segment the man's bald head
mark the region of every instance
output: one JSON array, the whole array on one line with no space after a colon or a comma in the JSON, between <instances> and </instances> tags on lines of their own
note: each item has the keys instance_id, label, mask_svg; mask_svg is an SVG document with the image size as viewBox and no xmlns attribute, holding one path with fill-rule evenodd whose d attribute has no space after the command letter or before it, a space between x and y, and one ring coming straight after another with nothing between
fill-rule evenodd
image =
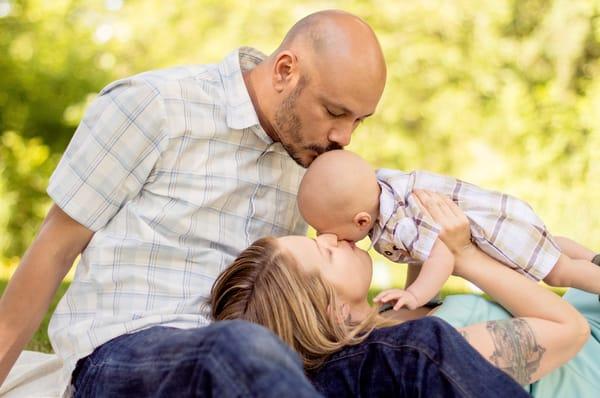
<instances>
[{"instance_id":1,"label":"man's bald head","mask_svg":"<svg viewBox=\"0 0 600 398\"><path fill-rule=\"evenodd\" d=\"M262 63L244 76L261 125L273 140L280 143L297 163L306 167L318 156L327 151L342 148L350 143L351 134L361 121L373 114L383 92L386 76L386 67L381 49L373 30L357 16L339 10L328 10L312 14L298 21L289 31L277 49Z\"/></svg>"},{"instance_id":2,"label":"man's bald head","mask_svg":"<svg viewBox=\"0 0 600 398\"><path fill-rule=\"evenodd\" d=\"M370 65L371 72L379 76L385 81L386 68L382 51L375 34L369 25L360 18L347 12L339 10L325 10L308 15L292 26L273 55L286 50L299 51L320 64L334 62L342 63L347 66L354 63L366 63Z\"/></svg>"}]
</instances>

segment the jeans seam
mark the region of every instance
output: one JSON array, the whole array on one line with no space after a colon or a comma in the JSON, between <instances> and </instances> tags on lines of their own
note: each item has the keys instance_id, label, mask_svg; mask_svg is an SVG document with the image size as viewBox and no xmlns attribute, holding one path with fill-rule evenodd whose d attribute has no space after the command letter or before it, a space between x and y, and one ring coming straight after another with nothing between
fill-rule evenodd
<instances>
[{"instance_id":1,"label":"jeans seam","mask_svg":"<svg viewBox=\"0 0 600 398\"><path fill-rule=\"evenodd\" d=\"M436 362L432 360L435 364L440 372L444 374L447 378L456 388L462 392L463 396L471 397L471 395L467 393L457 381L447 372L445 370L440 364ZM424 355L428 356L427 354Z\"/></svg>"},{"instance_id":2,"label":"jeans seam","mask_svg":"<svg viewBox=\"0 0 600 398\"><path fill-rule=\"evenodd\" d=\"M216 357L210 352L207 357L211 360L210 361L217 365L222 374L227 376L230 386L233 386L238 392L242 396L252 396L244 380L240 380L231 376L236 374L235 373L230 365L226 362L218 361Z\"/></svg>"},{"instance_id":3,"label":"jeans seam","mask_svg":"<svg viewBox=\"0 0 600 398\"><path fill-rule=\"evenodd\" d=\"M97 364L93 363L90 359L89 364L85 370L83 379L79 378L83 375L81 373L77 376L80 380L78 384L79 384L77 388L74 389L76 394L78 390L82 393L86 393L92 392L86 388L91 380L93 379L90 375L93 371L94 375L98 372L100 368L102 368L104 364Z\"/></svg>"},{"instance_id":4,"label":"jeans seam","mask_svg":"<svg viewBox=\"0 0 600 398\"><path fill-rule=\"evenodd\" d=\"M364 346L379 345L396 350L403 348L409 348L417 350L415 351L424 352L417 347L411 345L401 344L403 345L392 344L384 342L371 342L364 344ZM339 360L351 358L356 356L365 354L366 349L359 352L351 353L338 356L332 359L326 360L323 366L328 364Z\"/></svg>"}]
</instances>

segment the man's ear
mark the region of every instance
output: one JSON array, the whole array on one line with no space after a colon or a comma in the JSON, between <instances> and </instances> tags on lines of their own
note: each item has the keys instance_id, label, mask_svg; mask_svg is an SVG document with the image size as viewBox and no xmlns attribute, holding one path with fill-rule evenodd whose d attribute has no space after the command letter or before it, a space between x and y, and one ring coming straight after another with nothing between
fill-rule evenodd
<instances>
[{"instance_id":1,"label":"man's ear","mask_svg":"<svg viewBox=\"0 0 600 398\"><path fill-rule=\"evenodd\" d=\"M274 60L272 80L275 91L280 93L288 86L296 80L297 70L297 56L290 51L286 50L279 53Z\"/></svg>"},{"instance_id":2,"label":"man's ear","mask_svg":"<svg viewBox=\"0 0 600 398\"><path fill-rule=\"evenodd\" d=\"M353 221L354 225L358 227L360 229L370 229L372 219L370 215L366 212L359 212L354 216Z\"/></svg>"}]
</instances>

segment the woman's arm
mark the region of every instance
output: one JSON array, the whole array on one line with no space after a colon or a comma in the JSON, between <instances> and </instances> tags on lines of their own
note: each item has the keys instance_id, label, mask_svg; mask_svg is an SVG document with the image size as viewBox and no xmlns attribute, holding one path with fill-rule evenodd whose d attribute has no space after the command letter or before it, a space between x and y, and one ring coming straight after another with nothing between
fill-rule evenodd
<instances>
[{"instance_id":1,"label":"woman's arm","mask_svg":"<svg viewBox=\"0 0 600 398\"><path fill-rule=\"evenodd\" d=\"M455 255L455 274L469 280L482 289L512 314L515 318L507 320L493 321L471 325L459 330L472 346L491 362L509 374L522 385L535 381L566 362L576 354L585 343L589 335L589 326L585 318L568 303L556 295L488 256L469 242L468 221L462 212L451 200L440 195L423 192L417 194L424 207L443 228L440 238Z\"/></svg>"},{"instance_id":2,"label":"woman's arm","mask_svg":"<svg viewBox=\"0 0 600 398\"><path fill-rule=\"evenodd\" d=\"M465 251L456 258L458 275L474 283L510 312L515 318L507 320L493 321L468 326L460 330L467 339L483 356L515 378L520 384L526 384L536 380L568 361L579 351L589 336L589 327L586 320L568 303L555 294L498 262L473 246Z\"/></svg>"},{"instance_id":3,"label":"woman's arm","mask_svg":"<svg viewBox=\"0 0 600 398\"><path fill-rule=\"evenodd\" d=\"M562 252L566 255L573 259L579 259L591 261L596 254L594 252L580 244L568 238L559 236L554 236L555 242L559 245Z\"/></svg>"}]
</instances>

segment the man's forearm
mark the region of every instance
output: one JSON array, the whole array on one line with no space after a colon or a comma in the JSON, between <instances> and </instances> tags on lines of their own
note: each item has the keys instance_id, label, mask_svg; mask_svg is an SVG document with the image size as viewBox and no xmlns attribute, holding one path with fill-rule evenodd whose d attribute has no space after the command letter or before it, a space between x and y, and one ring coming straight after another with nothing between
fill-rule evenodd
<instances>
[{"instance_id":1,"label":"man's forearm","mask_svg":"<svg viewBox=\"0 0 600 398\"><path fill-rule=\"evenodd\" d=\"M63 212L58 207L54 206L49 213L36 238L24 256L21 263L9 283L0 301L0 384L2 383L20 353L35 331L39 326L60 283L72 265L76 257L85 247L91 238L93 232L80 225Z\"/></svg>"},{"instance_id":2,"label":"man's forearm","mask_svg":"<svg viewBox=\"0 0 600 398\"><path fill-rule=\"evenodd\" d=\"M24 257L19 267L11 279L0 301L0 351L0 382L4 380L14 362L40 324L60 283L71 266L66 259L58 259L54 256L49 256L46 251L47 247L43 244L34 244Z\"/></svg>"}]
</instances>

